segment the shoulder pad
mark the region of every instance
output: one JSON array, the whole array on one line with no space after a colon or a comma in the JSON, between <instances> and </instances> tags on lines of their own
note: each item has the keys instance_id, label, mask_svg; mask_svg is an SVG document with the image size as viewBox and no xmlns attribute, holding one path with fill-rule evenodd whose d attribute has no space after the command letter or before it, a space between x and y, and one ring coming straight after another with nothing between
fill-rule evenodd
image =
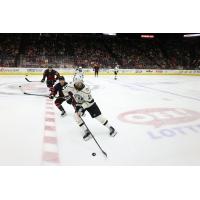
<instances>
[{"instance_id":1,"label":"shoulder pad","mask_svg":"<svg viewBox=\"0 0 200 200\"><path fill-rule=\"evenodd\" d=\"M54 87L58 87L60 84L61 83L57 83Z\"/></svg>"},{"instance_id":2,"label":"shoulder pad","mask_svg":"<svg viewBox=\"0 0 200 200\"><path fill-rule=\"evenodd\" d=\"M68 85L72 87L73 87L74 83L75 82L69 82Z\"/></svg>"},{"instance_id":3,"label":"shoulder pad","mask_svg":"<svg viewBox=\"0 0 200 200\"><path fill-rule=\"evenodd\" d=\"M68 82L70 83L67 83L65 87L74 88L74 83L72 82Z\"/></svg>"},{"instance_id":4,"label":"shoulder pad","mask_svg":"<svg viewBox=\"0 0 200 200\"><path fill-rule=\"evenodd\" d=\"M82 90L82 92L86 93L88 93L86 94L91 93L91 91L89 87L85 86Z\"/></svg>"}]
</instances>

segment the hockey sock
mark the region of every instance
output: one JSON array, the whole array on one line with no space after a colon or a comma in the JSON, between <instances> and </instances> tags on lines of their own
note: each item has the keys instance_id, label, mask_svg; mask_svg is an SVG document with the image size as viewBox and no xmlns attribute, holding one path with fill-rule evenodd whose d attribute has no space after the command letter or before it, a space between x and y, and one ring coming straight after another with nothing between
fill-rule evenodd
<instances>
[{"instance_id":1,"label":"hockey sock","mask_svg":"<svg viewBox=\"0 0 200 200\"><path fill-rule=\"evenodd\" d=\"M58 105L60 106L57 106L60 111L64 111L64 107L63 109L62 105Z\"/></svg>"},{"instance_id":2,"label":"hockey sock","mask_svg":"<svg viewBox=\"0 0 200 200\"><path fill-rule=\"evenodd\" d=\"M75 119L77 123L84 132L85 130L86 132L87 128L84 123L81 119L76 113L75 115Z\"/></svg>"},{"instance_id":3,"label":"hockey sock","mask_svg":"<svg viewBox=\"0 0 200 200\"><path fill-rule=\"evenodd\" d=\"M108 122L108 121L104 116L100 115L99 117L98 115L95 119L100 122L100 123L108 128L112 127L111 126Z\"/></svg>"}]
</instances>

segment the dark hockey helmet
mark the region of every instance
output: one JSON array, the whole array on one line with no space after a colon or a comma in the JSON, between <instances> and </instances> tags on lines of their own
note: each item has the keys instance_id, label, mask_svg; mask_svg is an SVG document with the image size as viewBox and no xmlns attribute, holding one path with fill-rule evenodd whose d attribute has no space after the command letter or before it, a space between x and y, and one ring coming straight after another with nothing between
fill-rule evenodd
<instances>
[{"instance_id":1,"label":"dark hockey helmet","mask_svg":"<svg viewBox=\"0 0 200 200\"><path fill-rule=\"evenodd\" d=\"M61 80L65 80L64 76L61 76L57 79Z\"/></svg>"}]
</instances>

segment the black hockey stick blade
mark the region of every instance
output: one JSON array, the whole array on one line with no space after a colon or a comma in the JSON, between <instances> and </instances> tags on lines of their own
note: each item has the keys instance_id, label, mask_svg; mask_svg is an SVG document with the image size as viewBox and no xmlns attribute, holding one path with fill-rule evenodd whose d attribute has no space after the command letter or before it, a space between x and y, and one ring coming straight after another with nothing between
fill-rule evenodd
<instances>
[{"instance_id":1,"label":"black hockey stick blade","mask_svg":"<svg viewBox=\"0 0 200 200\"><path fill-rule=\"evenodd\" d=\"M106 158L108 158L107 153L104 151L101 152L105 155Z\"/></svg>"},{"instance_id":2,"label":"black hockey stick blade","mask_svg":"<svg viewBox=\"0 0 200 200\"><path fill-rule=\"evenodd\" d=\"M103 154L106 158L108 157L107 154L102 148L97 141L93 134L90 132L91 135L97 145ZM83 122L87 128L89 130L83 119L80 117Z\"/></svg>"},{"instance_id":3,"label":"black hockey stick blade","mask_svg":"<svg viewBox=\"0 0 200 200\"><path fill-rule=\"evenodd\" d=\"M28 82L32 82L27 78L25 76L25 80Z\"/></svg>"},{"instance_id":4,"label":"black hockey stick blade","mask_svg":"<svg viewBox=\"0 0 200 200\"><path fill-rule=\"evenodd\" d=\"M32 93L28 93L24 91L23 90L21 84L19 87L23 94L28 95L39 96L46 97L50 97L48 95L36 94Z\"/></svg>"},{"instance_id":5,"label":"black hockey stick blade","mask_svg":"<svg viewBox=\"0 0 200 200\"><path fill-rule=\"evenodd\" d=\"M22 92L26 95L31 95L36 96L49 97L48 95L36 94L32 93Z\"/></svg>"},{"instance_id":6,"label":"black hockey stick blade","mask_svg":"<svg viewBox=\"0 0 200 200\"><path fill-rule=\"evenodd\" d=\"M42 82L40 81L31 81L27 78L25 76L25 80L28 82Z\"/></svg>"},{"instance_id":7,"label":"black hockey stick blade","mask_svg":"<svg viewBox=\"0 0 200 200\"><path fill-rule=\"evenodd\" d=\"M20 90L24 93L22 94L28 95L39 96L46 97L50 97L47 95L37 94L24 92L21 87L23 86L19 86ZM61 97L58 96L53 98L59 99L63 99L66 100L65 97Z\"/></svg>"}]
</instances>

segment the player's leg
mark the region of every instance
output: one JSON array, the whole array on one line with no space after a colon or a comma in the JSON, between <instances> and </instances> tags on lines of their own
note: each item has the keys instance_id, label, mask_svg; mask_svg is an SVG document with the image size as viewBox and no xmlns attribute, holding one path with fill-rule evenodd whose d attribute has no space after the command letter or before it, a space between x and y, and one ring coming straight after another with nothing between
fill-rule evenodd
<instances>
[{"instance_id":1,"label":"player's leg","mask_svg":"<svg viewBox=\"0 0 200 200\"><path fill-rule=\"evenodd\" d=\"M83 130L84 134L83 139L86 141L90 139L91 137L90 131L88 130L85 124L77 113L75 113L75 119L80 128Z\"/></svg>"},{"instance_id":2,"label":"player's leg","mask_svg":"<svg viewBox=\"0 0 200 200\"><path fill-rule=\"evenodd\" d=\"M64 117L66 114L66 112L61 104L66 100L59 98L55 100L55 104L57 107L61 112L61 116Z\"/></svg>"},{"instance_id":3,"label":"player's leg","mask_svg":"<svg viewBox=\"0 0 200 200\"><path fill-rule=\"evenodd\" d=\"M54 80L47 80L47 82L46 83L48 88L53 87L53 86L55 82Z\"/></svg>"},{"instance_id":4,"label":"player's leg","mask_svg":"<svg viewBox=\"0 0 200 200\"><path fill-rule=\"evenodd\" d=\"M95 102L92 106L87 109L87 110L90 114L92 118L94 118L98 121L103 125L108 128L110 132L110 136L114 137L117 133L114 128L110 125L107 119L102 115L100 110L96 103Z\"/></svg>"},{"instance_id":5,"label":"player's leg","mask_svg":"<svg viewBox=\"0 0 200 200\"><path fill-rule=\"evenodd\" d=\"M81 79L80 79L83 83L84 75L81 75Z\"/></svg>"},{"instance_id":6,"label":"player's leg","mask_svg":"<svg viewBox=\"0 0 200 200\"><path fill-rule=\"evenodd\" d=\"M115 76L114 77L115 81L117 78L117 72L114 72Z\"/></svg>"},{"instance_id":7,"label":"player's leg","mask_svg":"<svg viewBox=\"0 0 200 200\"><path fill-rule=\"evenodd\" d=\"M75 74L73 77L73 82L75 82L76 76Z\"/></svg>"},{"instance_id":8,"label":"player's leg","mask_svg":"<svg viewBox=\"0 0 200 200\"><path fill-rule=\"evenodd\" d=\"M53 80L48 80L47 79L46 84L50 91L52 91L55 81Z\"/></svg>"}]
</instances>

